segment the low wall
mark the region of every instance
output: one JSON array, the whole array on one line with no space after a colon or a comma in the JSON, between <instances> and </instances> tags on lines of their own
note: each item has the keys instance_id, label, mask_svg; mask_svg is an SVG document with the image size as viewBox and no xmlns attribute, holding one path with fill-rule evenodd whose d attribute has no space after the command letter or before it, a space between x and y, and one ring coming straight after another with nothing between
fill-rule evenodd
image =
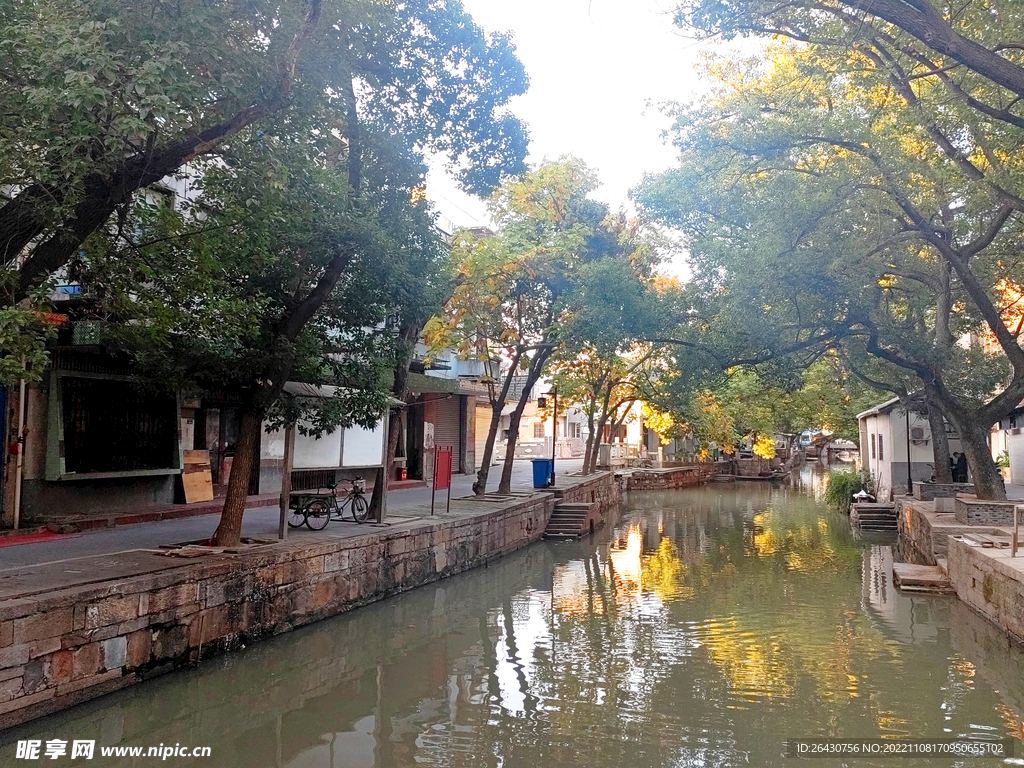
<instances>
[{"instance_id":1,"label":"low wall","mask_svg":"<svg viewBox=\"0 0 1024 768\"><path fill-rule=\"evenodd\" d=\"M636 470L625 476L627 490L669 490L692 486L709 480L714 473L714 468L710 465L692 465L676 468L645 470Z\"/></svg>"},{"instance_id":2,"label":"low wall","mask_svg":"<svg viewBox=\"0 0 1024 768\"><path fill-rule=\"evenodd\" d=\"M953 498L958 494L967 493L971 493L975 490L973 484L967 483L952 483L946 484L918 481L913 481L913 495L916 500L928 501L940 498Z\"/></svg>"},{"instance_id":3,"label":"low wall","mask_svg":"<svg viewBox=\"0 0 1024 768\"><path fill-rule=\"evenodd\" d=\"M612 471L601 471L588 476L567 478L562 486L556 486L545 490L553 495L556 501L560 501L568 503L600 503L602 514L612 507L618 506L622 499L620 487Z\"/></svg>"},{"instance_id":4,"label":"low wall","mask_svg":"<svg viewBox=\"0 0 1024 768\"><path fill-rule=\"evenodd\" d=\"M443 521L421 520L404 527L312 544L307 541L273 544L237 555L213 555L166 570L0 602L0 729L29 720L232 649L483 564L540 538L556 501L552 494L537 493L511 504ZM618 493L611 474L583 484L584 489L565 488L564 493Z\"/></svg>"},{"instance_id":5,"label":"low wall","mask_svg":"<svg viewBox=\"0 0 1024 768\"><path fill-rule=\"evenodd\" d=\"M1007 526L1013 524L1013 513L1015 502L1011 501L1001 501L979 500L972 496L956 496L954 509L956 520L962 524L971 525L988 525Z\"/></svg>"},{"instance_id":6,"label":"low wall","mask_svg":"<svg viewBox=\"0 0 1024 768\"><path fill-rule=\"evenodd\" d=\"M1002 627L1017 643L1024 643L1024 557L1010 558L1007 549L987 549L970 545L961 539L950 538L948 552L948 576L960 599L976 611Z\"/></svg>"},{"instance_id":7,"label":"low wall","mask_svg":"<svg viewBox=\"0 0 1024 768\"><path fill-rule=\"evenodd\" d=\"M934 508L938 501L926 502L904 496L896 499L897 524L899 536L896 545L897 558L904 562L926 565L937 565L937 559L947 557L949 537L969 532L988 534L997 534L1001 532L991 527L981 527L960 523L952 513L937 511Z\"/></svg>"},{"instance_id":8,"label":"low wall","mask_svg":"<svg viewBox=\"0 0 1024 768\"><path fill-rule=\"evenodd\" d=\"M756 458L742 459L736 459L736 474L740 476L751 477L756 477L771 472L772 469L771 460Z\"/></svg>"}]
</instances>

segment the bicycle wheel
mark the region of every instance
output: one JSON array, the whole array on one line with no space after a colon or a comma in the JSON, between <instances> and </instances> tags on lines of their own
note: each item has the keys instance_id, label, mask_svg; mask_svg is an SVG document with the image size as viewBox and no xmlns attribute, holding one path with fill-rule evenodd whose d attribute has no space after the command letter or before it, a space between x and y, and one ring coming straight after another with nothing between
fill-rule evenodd
<instances>
[{"instance_id":1,"label":"bicycle wheel","mask_svg":"<svg viewBox=\"0 0 1024 768\"><path fill-rule=\"evenodd\" d=\"M305 508L305 524L312 530L322 530L328 523L330 519L331 509L327 502L318 499L310 502Z\"/></svg>"},{"instance_id":2,"label":"bicycle wheel","mask_svg":"<svg viewBox=\"0 0 1024 768\"><path fill-rule=\"evenodd\" d=\"M288 526L292 528L297 528L302 526L306 521L306 516L303 509L301 507L297 507L290 510L287 520Z\"/></svg>"},{"instance_id":3,"label":"bicycle wheel","mask_svg":"<svg viewBox=\"0 0 1024 768\"><path fill-rule=\"evenodd\" d=\"M355 496L351 499L353 520L354 519L356 523L362 524L367 519L368 513L368 503L364 496Z\"/></svg>"}]
</instances>

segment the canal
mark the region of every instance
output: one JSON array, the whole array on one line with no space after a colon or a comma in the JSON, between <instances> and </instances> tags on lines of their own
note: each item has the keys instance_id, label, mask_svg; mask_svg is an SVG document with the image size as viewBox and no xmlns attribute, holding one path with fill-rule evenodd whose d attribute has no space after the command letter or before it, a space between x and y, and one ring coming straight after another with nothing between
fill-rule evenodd
<instances>
[{"instance_id":1,"label":"canal","mask_svg":"<svg viewBox=\"0 0 1024 768\"><path fill-rule=\"evenodd\" d=\"M1024 765L1024 656L995 628L952 598L904 595L892 589L889 546L855 540L845 519L815 499L821 479L807 470L792 488L744 482L664 493L633 493L619 518L590 540L537 544L484 568L305 628L0 734L0 765L28 765L14 756L18 739L96 740L94 759L41 760L42 764L153 765L161 760L100 756L101 746L209 746L210 759L168 758L163 764L225 767L358 768L402 766L782 766L797 762L785 756L785 740L802 737L1014 738L1017 760L900 758L896 765ZM892 760L823 758L804 762L821 766L892 765Z\"/></svg>"}]
</instances>

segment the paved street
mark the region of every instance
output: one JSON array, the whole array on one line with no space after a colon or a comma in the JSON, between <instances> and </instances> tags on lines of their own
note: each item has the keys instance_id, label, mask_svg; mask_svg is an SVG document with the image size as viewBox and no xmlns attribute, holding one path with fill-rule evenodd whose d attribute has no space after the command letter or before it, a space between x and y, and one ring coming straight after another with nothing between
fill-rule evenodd
<instances>
[{"instance_id":1,"label":"paved street","mask_svg":"<svg viewBox=\"0 0 1024 768\"><path fill-rule=\"evenodd\" d=\"M66 535L52 540L0 548L0 579L4 570L98 555L142 549L151 549L164 545L209 539L217 526L218 514L109 528L93 532ZM403 521L429 513L431 488L416 488L390 492L388 502L388 516ZM263 507L247 510L243 522L243 537L276 539L280 510L276 507ZM512 485L517 491L532 488L532 464L528 461L517 461L514 466ZM453 477L452 498L471 494L475 475L457 475ZM558 476L579 471L582 459L557 461ZM327 530L339 532L350 528L353 536L363 528L351 522L332 522ZM497 488L501 466L491 468L488 484L489 491ZM319 533L303 528L289 531L289 536L315 536ZM444 511L445 492L437 492L438 510Z\"/></svg>"}]
</instances>

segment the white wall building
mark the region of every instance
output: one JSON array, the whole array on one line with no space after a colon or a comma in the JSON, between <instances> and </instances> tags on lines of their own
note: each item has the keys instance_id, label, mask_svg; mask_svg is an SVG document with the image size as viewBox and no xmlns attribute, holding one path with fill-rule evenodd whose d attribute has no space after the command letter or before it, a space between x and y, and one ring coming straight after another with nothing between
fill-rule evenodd
<instances>
[{"instance_id":1,"label":"white wall building","mask_svg":"<svg viewBox=\"0 0 1024 768\"><path fill-rule=\"evenodd\" d=\"M870 471L875 480L876 497L881 500L908 493L908 427L909 431L909 479L927 481L934 475L934 448L930 425L926 414L905 411L898 398L893 398L858 415L860 438L860 452L861 466ZM960 450L960 444L955 432L947 424L947 437L951 454Z\"/></svg>"}]
</instances>

